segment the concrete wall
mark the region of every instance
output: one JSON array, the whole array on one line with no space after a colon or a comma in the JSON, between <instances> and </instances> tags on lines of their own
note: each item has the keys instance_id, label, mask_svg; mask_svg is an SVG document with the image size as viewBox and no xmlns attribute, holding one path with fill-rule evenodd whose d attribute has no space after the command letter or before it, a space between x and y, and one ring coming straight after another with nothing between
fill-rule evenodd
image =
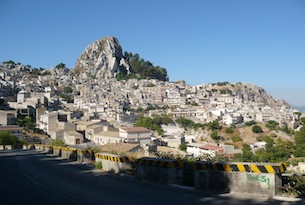
<instances>
[{"instance_id":1,"label":"concrete wall","mask_svg":"<svg viewBox=\"0 0 305 205\"><path fill-rule=\"evenodd\" d=\"M97 153L95 156L95 161L97 162L101 162L102 164L102 169L105 171L112 171L116 173L124 172L133 170L132 169L132 163L127 157L123 157L123 156L106 153Z\"/></svg>"},{"instance_id":2,"label":"concrete wall","mask_svg":"<svg viewBox=\"0 0 305 205\"><path fill-rule=\"evenodd\" d=\"M13 148L13 146L11 145L0 145L0 150L12 150Z\"/></svg>"},{"instance_id":3,"label":"concrete wall","mask_svg":"<svg viewBox=\"0 0 305 205\"><path fill-rule=\"evenodd\" d=\"M53 155L60 157L62 156L62 147L56 146L54 146L53 149Z\"/></svg>"},{"instance_id":4,"label":"concrete wall","mask_svg":"<svg viewBox=\"0 0 305 205\"><path fill-rule=\"evenodd\" d=\"M239 172L227 172L211 170L195 170L195 186L197 189L208 190L213 190L229 192L236 193L242 193L250 195L261 196L267 196L271 197L276 195L278 189L282 184L280 177L276 174L261 173Z\"/></svg>"},{"instance_id":5,"label":"concrete wall","mask_svg":"<svg viewBox=\"0 0 305 205\"><path fill-rule=\"evenodd\" d=\"M76 160L80 162L86 162L90 163L101 162L103 171L112 171L116 173L131 171L139 179L143 179L161 183L173 183L182 184L195 187L196 189L221 191L260 196L265 196L272 197L276 195L280 186L282 186L282 181L280 176L285 170L285 166L281 164L253 163L211 163L207 162L183 163L181 161L170 159L161 159L149 158L133 159L123 156L106 153L97 153L94 155L93 151L87 150L75 149L67 147L59 147L43 145L35 145L35 149L43 150L66 159ZM190 183L192 179L194 183ZM187 181L189 184L185 184Z\"/></svg>"},{"instance_id":6,"label":"concrete wall","mask_svg":"<svg viewBox=\"0 0 305 205\"><path fill-rule=\"evenodd\" d=\"M163 183L176 183L177 181L177 168L181 166L181 164L179 164L177 160L165 159L164 159L143 158L138 160L135 166L136 166L135 174L137 178Z\"/></svg>"},{"instance_id":7,"label":"concrete wall","mask_svg":"<svg viewBox=\"0 0 305 205\"><path fill-rule=\"evenodd\" d=\"M69 159L75 161L77 161L77 149L75 148L63 147L62 150L61 157L65 159Z\"/></svg>"},{"instance_id":8,"label":"concrete wall","mask_svg":"<svg viewBox=\"0 0 305 205\"><path fill-rule=\"evenodd\" d=\"M271 197L276 195L280 186L282 186L282 181L280 177L281 173L285 171L285 167L283 164L261 163L218 163L196 162L194 165L194 173L195 187L199 189L208 190L214 190L230 192L237 193L243 193L251 195L262 196L267 196Z\"/></svg>"},{"instance_id":9,"label":"concrete wall","mask_svg":"<svg viewBox=\"0 0 305 205\"><path fill-rule=\"evenodd\" d=\"M77 150L77 161L84 163L94 163L95 161L94 153L92 151L88 150Z\"/></svg>"}]
</instances>

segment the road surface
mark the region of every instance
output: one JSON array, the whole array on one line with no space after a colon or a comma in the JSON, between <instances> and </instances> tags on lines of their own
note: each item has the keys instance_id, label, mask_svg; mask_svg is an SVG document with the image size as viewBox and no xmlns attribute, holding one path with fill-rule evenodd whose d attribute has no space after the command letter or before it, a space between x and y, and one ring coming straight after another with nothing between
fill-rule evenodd
<instances>
[{"instance_id":1,"label":"road surface","mask_svg":"<svg viewBox=\"0 0 305 205\"><path fill-rule=\"evenodd\" d=\"M211 193L195 190L190 190L179 187L151 182L141 181L132 176L117 174L105 173L100 171L94 170L90 167L71 161L57 158L35 150L15 150L11 151L0 151L0 204L21 204L58 205L63 204L67 205L88 204L111 205L123 204L126 205L181 205L195 205L199 204L210 205L230 204L234 205L269 204L300 204L300 202L291 202L262 198L251 198L243 196L238 196L230 194L223 194Z\"/></svg>"}]
</instances>

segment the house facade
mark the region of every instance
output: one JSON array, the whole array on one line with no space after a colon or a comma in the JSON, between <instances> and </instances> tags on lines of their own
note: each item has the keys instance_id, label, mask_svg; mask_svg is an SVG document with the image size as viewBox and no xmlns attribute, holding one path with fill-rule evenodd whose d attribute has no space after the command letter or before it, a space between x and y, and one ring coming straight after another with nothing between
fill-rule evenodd
<instances>
[{"instance_id":1,"label":"house facade","mask_svg":"<svg viewBox=\"0 0 305 205\"><path fill-rule=\"evenodd\" d=\"M140 143L140 145L149 144L150 144L151 140L151 132L150 130L143 127L121 127L123 128L119 128L119 135L121 139L125 142L130 143Z\"/></svg>"},{"instance_id":2,"label":"house facade","mask_svg":"<svg viewBox=\"0 0 305 205\"><path fill-rule=\"evenodd\" d=\"M6 126L0 126L0 132L8 131L10 135L14 135L14 136L18 137L19 140L22 140L23 138L23 128L19 126L15 125L10 125Z\"/></svg>"}]
</instances>

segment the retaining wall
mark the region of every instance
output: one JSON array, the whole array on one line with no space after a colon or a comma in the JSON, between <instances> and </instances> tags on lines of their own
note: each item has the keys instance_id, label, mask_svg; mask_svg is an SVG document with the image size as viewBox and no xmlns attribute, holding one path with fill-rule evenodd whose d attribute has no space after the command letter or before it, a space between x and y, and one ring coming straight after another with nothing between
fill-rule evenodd
<instances>
[{"instance_id":1,"label":"retaining wall","mask_svg":"<svg viewBox=\"0 0 305 205\"><path fill-rule=\"evenodd\" d=\"M252 163L214 163L206 162L184 163L181 161L170 159L161 159L149 158L133 159L123 156L106 153L98 153L94 154L91 150L85 150L66 147L62 147L43 145L37 144L35 148L66 159L76 160L82 163L85 162L89 163L102 162L102 169L106 171L112 171L116 173L125 172L131 172L139 179L143 179L163 183L175 183L193 186L197 189L208 190L215 190L228 192L252 194L258 196L276 196L278 189L282 184L281 175L285 170L284 164Z\"/></svg>"},{"instance_id":2,"label":"retaining wall","mask_svg":"<svg viewBox=\"0 0 305 205\"><path fill-rule=\"evenodd\" d=\"M244 193L252 195L267 196L275 196L277 193L280 186L282 186L282 181L280 177L280 174L285 171L285 166L282 164L265 164L243 163L195 163L194 166L195 173L194 174L195 186L197 189L210 190L214 190L238 193Z\"/></svg>"},{"instance_id":3,"label":"retaining wall","mask_svg":"<svg viewBox=\"0 0 305 205\"><path fill-rule=\"evenodd\" d=\"M137 161L136 165L135 174L137 178L142 179L150 180L152 181L164 183L177 183L177 179L182 176L179 176L179 172L177 172L177 168L182 167L182 163L176 160L168 159L162 159L146 158L142 158Z\"/></svg>"},{"instance_id":4,"label":"retaining wall","mask_svg":"<svg viewBox=\"0 0 305 205\"><path fill-rule=\"evenodd\" d=\"M132 172L133 159L123 156L113 154L105 153L96 153L95 156L95 161L97 162L101 162L102 164L102 169L106 171L112 171L116 173L125 172Z\"/></svg>"},{"instance_id":5,"label":"retaining wall","mask_svg":"<svg viewBox=\"0 0 305 205\"><path fill-rule=\"evenodd\" d=\"M66 159L70 159L74 161L77 161L77 149L75 148L66 147L62 147L61 152L61 157Z\"/></svg>"},{"instance_id":6,"label":"retaining wall","mask_svg":"<svg viewBox=\"0 0 305 205\"><path fill-rule=\"evenodd\" d=\"M0 150L12 150L13 148L13 146L11 145L0 145Z\"/></svg>"},{"instance_id":7,"label":"retaining wall","mask_svg":"<svg viewBox=\"0 0 305 205\"><path fill-rule=\"evenodd\" d=\"M95 158L94 153L90 150L85 150L77 149L77 161L84 163L93 163L95 162Z\"/></svg>"}]
</instances>

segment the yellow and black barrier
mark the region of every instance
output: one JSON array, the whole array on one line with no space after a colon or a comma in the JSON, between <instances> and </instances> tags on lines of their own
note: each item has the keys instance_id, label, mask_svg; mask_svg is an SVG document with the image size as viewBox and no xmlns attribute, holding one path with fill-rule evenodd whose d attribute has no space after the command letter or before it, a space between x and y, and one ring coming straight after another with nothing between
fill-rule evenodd
<instances>
[{"instance_id":1,"label":"yellow and black barrier","mask_svg":"<svg viewBox=\"0 0 305 205\"><path fill-rule=\"evenodd\" d=\"M209 162L195 162L193 166L194 169L201 170L212 170L216 171L235 172L242 172L261 173L280 174L284 172L286 170L286 166L282 163L275 164L271 163L221 163L217 162L213 163Z\"/></svg>"},{"instance_id":2,"label":"yellow and black barrier","mask_svg":"<svg viewBox=\"0 0 305 205\"><path fill-rule=\"evenodd\" d=\"M97 153L95 155L96 158L100 158L100 159L112 161L117 162L125 163L129 162L133 162L134 160L131 158L124 156L114 156L108 155Z\"/></svg>"},{"instance_id":3,"label":"yellow and black barrier","mask_svg":"<svg viewBox=\"0 0 305 205\"><path fill-rule=\"evenodd\" d=\"M93 151L91 150L77 149L77 153L80 154L88 154L93 155Z\"/></svg>"},{"instance_id":4,"label":"yellow and black barrier","mask_svg":"<svg viewBox=\"0 0 305 205\"><path fill-rule=\"evenodd\" d=\"M46 149L51 150L60 151L62 150L70 152L77 152L77 154L90 155L93 157L99 158L105 160L124 163L135 163L141 165L157 167L172 168L184 168L184 164L182 160L167 159L143 158L137 159L125 156L115 156L99 153L94 154L92 150L79 149L75 148L66 147L54 146L39 144L34 144L35 148L46 150ZM285 164L281 163L233 163L211 162L205 162L199 161L192 164L191 168L195 170L209 170L229 172L240 172L259 173L280 174L285 172L286 168Z\"/></svg>"},{"instance_id":5,"label":"yellow and black barrier","mask_svg":"<svg viewBox=\"0 0 305 205\"><path fill-rule=\"evenodd\" d=\"M137 160L137 164L149 166L159 167L170 168L182 168L183 166L183 165L182 161L174 160L161 159L147 158L142 158Z\"/></svg>"}]
</instances>

